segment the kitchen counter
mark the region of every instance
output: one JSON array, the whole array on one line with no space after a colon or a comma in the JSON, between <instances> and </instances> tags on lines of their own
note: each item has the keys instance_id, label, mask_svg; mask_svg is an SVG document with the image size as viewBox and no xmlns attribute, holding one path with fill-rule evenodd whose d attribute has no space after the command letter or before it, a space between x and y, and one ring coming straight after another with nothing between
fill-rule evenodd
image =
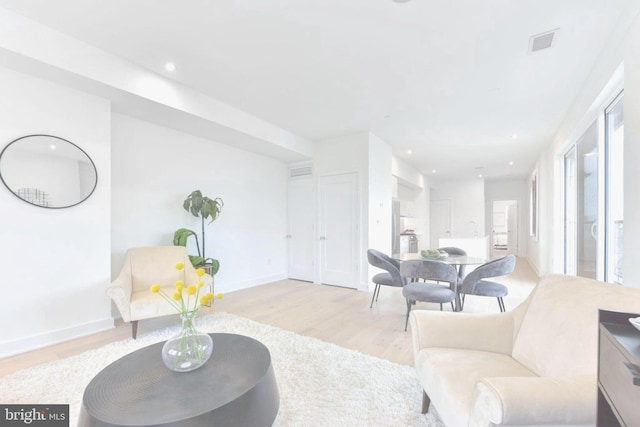
<instances>
[{"instance_id":1,"label":"kitchen counter","mask_svg":"<svg viewBox=\"0 0 640 427\"><path fill-rule=\"evenodd\" d=\"M451 238L443 238L439 239L439 247L456 247L465 250L468 256L489 259L490 249L490 241L489 236L485 236L481 237Z\"/></svg>"}]
</instances>

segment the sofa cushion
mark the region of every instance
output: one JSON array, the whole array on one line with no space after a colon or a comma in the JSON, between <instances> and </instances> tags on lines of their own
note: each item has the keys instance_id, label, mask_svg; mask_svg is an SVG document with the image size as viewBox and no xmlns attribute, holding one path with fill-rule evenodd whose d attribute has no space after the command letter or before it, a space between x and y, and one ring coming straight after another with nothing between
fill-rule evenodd
<instances>
[{"instance_id":1,"label":"sofa cushion","mask_svg":"<svg viewBox=\"0 0 640 427\"><path fill-rule=\"evenodd\" d=\"M513 358L540 376L569 376L592 375L595 379L597 368L598 308L636 313L640 313L640 290L633 288L601 282L580 277L561 275L549 275L540 280L529 303L528 308L514 342Z\"/></svg>"},{"instance_id":2,"label":"sofa cushion","mask_svg":"<svg viewBox=\"0 0 640 427\"><path fill-rule=\"evenodd\" d=\"M424 348L418 353L416 361L416 369L423 388L427 390L433 404L447 426L467 426L474 400L474 386L478 380L489 377L535 377L536 375L507 355L474 350L439 348Z\"/></svg>"}]
</instances>

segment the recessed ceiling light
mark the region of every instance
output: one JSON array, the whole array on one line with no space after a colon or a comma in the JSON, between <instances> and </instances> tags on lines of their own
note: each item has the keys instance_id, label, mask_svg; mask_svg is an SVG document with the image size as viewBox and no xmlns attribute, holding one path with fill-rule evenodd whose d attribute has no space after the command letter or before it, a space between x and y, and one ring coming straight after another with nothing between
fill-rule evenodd
<instances>
[{"instance_id":1,"label":"recessed ceiling light","mask_svg":"<svg viewBox=\"0 0 640 427\"><path fill-rule=\"evenodd\" d=\"M171 72L175 71L176 67L174 63L169 62L165 64L165 69L170 72Z\"/></svg>"},{"instance_id":2,"label":"recessed ceiling light","mask_svg":"<svg viewBox=\"0 0 640 427\"><path fill-rule=\"evenodd\" d=\"M408 149L407 152L408 155L411 155L412 154L412 150L410 149Z\"/></svg>"},{"instance_id":3,"label":"recessed ceiling light","mask_svg":"<svg viewBox=\"0 0 640 427\"><path fill-rule=\"evenodd\" d=\"M436 172L435 168L434 170L433 168L432 173L435 174Z\"/></svg>"},{"instance_id":4,"label":"recessed ceiling light","mask_svg":"<svg viewBox=\"0 0 640 427\"><path fill-rule=\"evenodd\" d=\"M511 136L511 138L515 140L516 139L518 138L518 135L515 133L514 132Z\"/></svg>"},{"instance_id":5,"label":"recessed ceiling light","mask_svg":"<svg viewBox=\"0 0 640 427\"><path fill-rule=\"evenodd\" d=\"M51 144L50 147L51 150L55 150L57 148L55 144Z\"/></svg>"},{"instance_id":6,"label":"recessed ceiling light","mask_svg":"<svg viewBox=\"0 0 640 427\"><path fill-rule=\"evenodd\" d=\"M513 161L509 161L508 165L509 164L511 166L515 163Z\"/></svg>"},{"instance_id":7,"label":"recessed ceiling light","mask_svg":"<svg viewBox=\"0 0 640 427\"><path fill-rule=\"evenodd\" d=\"M482 178L484 176L482 174L478 174L478 178Z\"/></svg>"}]
</instances>

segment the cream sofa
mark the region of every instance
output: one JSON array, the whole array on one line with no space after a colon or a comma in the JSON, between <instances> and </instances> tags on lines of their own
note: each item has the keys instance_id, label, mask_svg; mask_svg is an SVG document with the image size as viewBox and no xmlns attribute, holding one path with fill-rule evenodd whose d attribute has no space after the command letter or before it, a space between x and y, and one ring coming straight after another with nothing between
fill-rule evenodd
<instances>
[{"instance_id":1,"label":"cream sofa","mask_svg":"<svg viewBox=\"0 0 640 427\"><path fill-rule=\"evenodd\" d=\"M199 279L196 274L196 269L192 266L185 248L180 246L157 246L151 247L130 248L127 252L123 266L119 275L106 290L106 294L112 299L120 312L123 320L132 324L132 338L136 338L138 320L178 314L174 307L157 294L151 293L149 289L152 284L159 283L166 295L174 295L176 280L183 280L186 285L194 284L201 280L205 282L206 289L212 289L213 277L206 274ZM181 262L185 265L183 270L179 271L175 269L176 262Z\"/></svg>"},{"instance_id":2,"label":"cream sofa","mask_svg":"<svg viewBox=\"0 0 640 427\"><path fill-rule=\"evenodd\" d=\"M640 289L615 285L572 276L551 275L542 278L526 301L511 312L496 314L472 314L413 310L410 319L416 370L423 389L423 414L431 402L447 427L476 426L526 426L545 425L594 426L596 421L598 308L635 313L640 313Z\"/></svg>"}]
</instances>

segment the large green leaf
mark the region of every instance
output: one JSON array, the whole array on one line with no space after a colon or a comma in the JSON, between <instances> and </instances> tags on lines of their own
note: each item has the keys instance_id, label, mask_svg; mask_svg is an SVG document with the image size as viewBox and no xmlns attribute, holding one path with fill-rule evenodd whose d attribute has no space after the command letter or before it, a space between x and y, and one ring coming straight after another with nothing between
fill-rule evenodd
<instances>
[{"instance_id":1,"label":"large green leaf","mask_svg":"<svg viewBox=\"0 0 640 427\"><path fill-rule=\"evenodd\" d=\"M204 238L204 220L209 220L209 223L213 222L219 215L224 205L223 199L219 198L212 199L208 197L203 196L200 190L195 190L183 201L183 208L194 216L202 218L202 237ZM211 258L204 258L204 240L203 241L203 249L201 253L197 234L191 230L185 229L178 229L174 235L174 245L186 246L189 237L193 235L196 240L196 244L198 251L198 256L190 256L193 265L209 262L213 265L214 274L219 270L219 262Z\"/></svg>"},{"instance_id":2,"label":"large green leaf","mask_svg":"<svg viewBox=\"0 0 640 427\"><path fill-rule=\"evenodd\" d=\"M209 219L210 223L217 218L224 204L221 198L212 199L208 197L203 196L199 190L195 190L187 197L183 203L183 208L188 212L197 217L199 216L205 219Z\"/></svg>"},{"instance_id":3,"label":"large green leaf","mask_svg":"<svg viewBox=\"0 0 640 427\"><path fill-rule=\"evenodd\" d=\"M213 273L214 275L218 272L220 265L219 261L217 259L209 258L205 258L198 256L189 256L191 262L193 266L197 268L203 266L207 264L211 264L213 268Z\"/></svg>"},{"instance_id":4,"label":"large green leaf","mask_svg":"<svg viewBox=\"0 0 640 427\"><path fill-rule=\"evenodd\" d=\"M181 228L177 230L174 232L173 245L186 247L187 241L189 237L193 235L193 236L197 238L196 233L191 230L185 228Z\"/></svg>"}]
</instances>

